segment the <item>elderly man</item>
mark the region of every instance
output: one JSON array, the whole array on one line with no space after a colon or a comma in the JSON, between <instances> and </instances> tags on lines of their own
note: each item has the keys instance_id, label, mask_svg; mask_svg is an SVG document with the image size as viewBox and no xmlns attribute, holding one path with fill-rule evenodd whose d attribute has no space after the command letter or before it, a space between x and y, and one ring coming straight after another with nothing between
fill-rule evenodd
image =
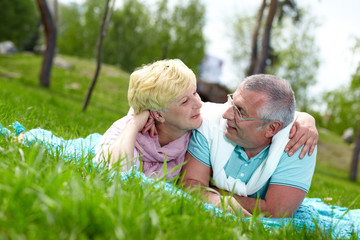
<instances>
[{"instance_id":1,"label":"elderly man","mask_svg":"<svg viewBox=\"0 0 360 240\"><path fill-rule=\"evenodd\" d=\"M230 201L232 207L242 209L245 215L249 215L257 208L267 216L276 217L292 216L299 207L309 189L314 171L316 159L316 149L311 156L307 154L302 160L300 156L301 148L291 156L283 151L288 141L289 130L293 122L295 114L295 99L290 84L286 81L276 76L260 74L248 77L242 82L234 93L228 97L228 104L213 104L211 111L204 113L204 120L201 127L193 132L186 157L187 162L182 171L182 182L185 187L194 188L198 186L209 187L211 177L216 189L222 189L236 194L226 197L226 201ZM204 191L203 195L207 201L218 207L221 203L220 195L211 191Z\"/></svg>"}]
</instances>

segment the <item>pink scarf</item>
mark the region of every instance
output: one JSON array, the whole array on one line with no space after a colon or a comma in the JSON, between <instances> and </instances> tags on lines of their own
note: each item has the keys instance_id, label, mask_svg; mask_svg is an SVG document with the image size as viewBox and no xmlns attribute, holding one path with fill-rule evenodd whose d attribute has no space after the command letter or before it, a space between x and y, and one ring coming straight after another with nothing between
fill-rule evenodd
<instances>
[{"instance_id":1,"label":"pink scarf","mask_svg":"<svg viewBox=\"0 0 360 240\"><path fill-rule=\"evenodd\" d=\"M165 159L167 164L166 171L166 179L174 178L180 173L181 167L180 167L175 170L173 170L175 167L184 162L186 152L191 135L191 131L188 131L186 134L179 138L162 147L160 146L157 134L154 138L150 137L148 133L142 134L138 133L136 140L135 149L140 156L135 160L136 165L140 166L139 159L143 160L142 161L142 168L144 173L149 177L162 177L164 174L164 170L163 168Z\"/></svg>"}]
</instances>

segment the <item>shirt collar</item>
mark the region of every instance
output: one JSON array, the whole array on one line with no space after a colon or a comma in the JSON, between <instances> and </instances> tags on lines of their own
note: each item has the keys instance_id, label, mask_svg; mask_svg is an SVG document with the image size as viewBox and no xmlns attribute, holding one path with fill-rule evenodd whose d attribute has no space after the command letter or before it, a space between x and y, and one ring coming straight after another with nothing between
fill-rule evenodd
<instances>
[{"instance_id":1,"label":"shirt collar","mask_svg":"<svg viewBox=\"0 0 360 240\"><path fill-rule=\"evenodd\" d=\"M236 145L234 151L238 153L238 154L243 160L248 161L253 161L259 159L264 159L268 154L270 145L266 146L262 151L255 156L249 159L245 151L242 146Z\"/></svg>"}]
</instances>

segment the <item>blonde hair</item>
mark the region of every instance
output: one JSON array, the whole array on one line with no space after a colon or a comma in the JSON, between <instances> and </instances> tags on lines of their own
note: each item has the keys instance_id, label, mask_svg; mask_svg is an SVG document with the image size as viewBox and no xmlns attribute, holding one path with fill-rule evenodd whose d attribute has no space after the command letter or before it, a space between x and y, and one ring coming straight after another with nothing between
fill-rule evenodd
<instances>
[{"instance_id":1,"label":"blonde hair","mask_svg":"<svg viewBox=\"0 0 360 240\"><path fill-rule=\"evenodd\" d=\"M165 110L169 105L172 102L191 87L196 85L196 77L192 70L187 67L180 59L173 59L171 60L161 60L141 67L133 72L130 76L130 80L128 92L128 101L130 106L134 109L134 113L136 114L144 110L150 110L154 111Z\"/></svg>"}]
</instances>

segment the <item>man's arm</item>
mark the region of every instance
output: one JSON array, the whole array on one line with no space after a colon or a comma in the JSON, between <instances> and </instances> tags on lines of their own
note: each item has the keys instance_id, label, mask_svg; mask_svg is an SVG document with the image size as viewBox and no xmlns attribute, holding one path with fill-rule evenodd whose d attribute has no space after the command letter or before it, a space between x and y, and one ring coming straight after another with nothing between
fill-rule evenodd
<instances>
[{"instance_id":1,"label":"man's arm","mask_svg":"<svg viewBox=\"0 0 360 240\"><path fill-rule=\"evenodd\" d=\"M209 187L210 178L211 174L211 168L202 163L196 159L188 152L185 154L186 164L182 168L180 182L183 187L192 190L201 190L198 188L202 187L205 188ZM220 197L215 193L206 191L206 194L204 188L199 194L203 193L202 196L210 201L213 205L220 203Z\"/></svg>"},{"instance_id":2,"label":"man's arm","mask_svg":"<svg viewBox=\"0 0 360 240\"><path fill-rule=\"evenodd\" d=\"M196 191L197 194L201 194L201 197L207 202L212 204L216 207L221 208L222 206L222 196L218 193L211 191L205 189L209 187L211 172L212 172L211 168L202 163L196 159L188 152L187 152L185 157L186 163L182 168L181 176L180 180L180 184L185 188ZM239 203L234 197L225 196L223 200L224 200L225 209L233 213L238 213L236 212L241 211L244 216L251 216L251 214L244 208Z\"/></svg>"},{"instance_id":3,"label":"man's arm","mask_svg":"<svg viewBox=\"0 0 360 240\"><path fill-rule=\"evenodd\" d=\"M241 197L235 194L234 196L241 206L251 213L255 210L255 208L259 210L267 216L273 218L292 217L297 210L301 204L306 195L306 192L298 188L281 185L276 185L270 184L266 193L265 200L248 197Z\"/></svg>"}]
</instances>

